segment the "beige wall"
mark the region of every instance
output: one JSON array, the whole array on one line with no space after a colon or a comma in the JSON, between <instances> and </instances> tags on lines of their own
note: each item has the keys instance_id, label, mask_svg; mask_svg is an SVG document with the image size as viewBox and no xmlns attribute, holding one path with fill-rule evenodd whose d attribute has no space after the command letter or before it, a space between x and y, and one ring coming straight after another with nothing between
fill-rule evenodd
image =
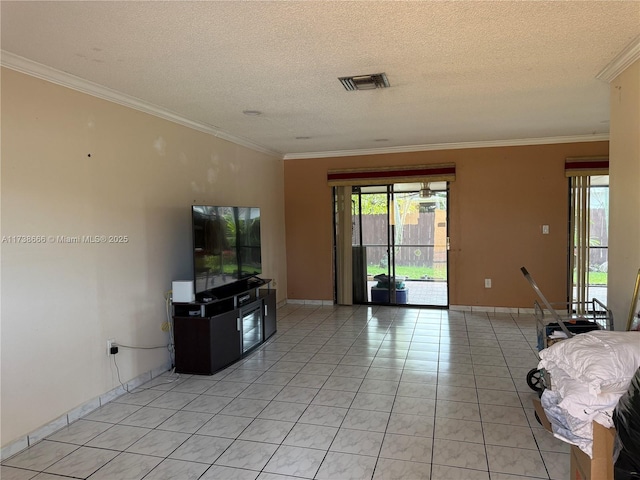
<instances>
[{"instance_id":1,"label":"beige wall","mask_svg":"<svg viewBox=\"0 0 640 480\"><path fill-rule=\"evenodd\" d=\"M609 245L609 305L613 312L615 325L618 330L626 328L635 279L640 268L640 76L640 59L611 82L610 147L610 222Z\"/></svg>"},{"instance_id":2,"label":"beige wall","mask_svg":"<svg viewBox=\"0 0 640 480\"><path fill-rule=\"evenodd\" d=\"M567 255L568 182L564 175L564 159L569 156L607 155L607 141L569 144L418 152L414 153L285 161L285 197L289 299L330 300L333 292L331 190L327 185L326 175L328 169L422 164L452 162L456 164L456 181L450 184L450 305L532 307L535 296L518 269L522 266L527 267L551 301L566 301ZM550 225L550 235L542 235L541 227L544 223ZM492 278L492 289L484 289L484 278Z\"/></svg>"},{"instance_id":3,"label":"beige wall","mask_svg":"<svg viewBox=\"0 0 640 480\"><path fill-rule=\"evenodd\" d=\"M2 244L2 398L2 446L7 445L60 415L118 386L116 371L104 347L108 338L130 345L162 345L169 341L161 326L165 319L164 295L173 280L191 278L191 203L261 206L264 276L276 279L279 301L285 299L286 285L284 231L283 161L182 126L9 70L2 69L2 106L2 236L127 235L129 242L120 244ZM169 362L167 350L122 350L116 357L123 382Z\"/></svg>"}]
</instances>

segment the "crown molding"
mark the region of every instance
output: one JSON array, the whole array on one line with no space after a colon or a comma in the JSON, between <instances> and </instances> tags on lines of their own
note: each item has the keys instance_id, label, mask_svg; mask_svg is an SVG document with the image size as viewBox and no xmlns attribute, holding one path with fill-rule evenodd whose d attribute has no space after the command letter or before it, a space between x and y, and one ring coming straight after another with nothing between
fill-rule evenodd
<instances>
[{"instance_id":1,"label":"crown molding","mask_svg":"<svg viewBox=\"0 0 640 480\"><path fill-rule=\"evenodd\" d=\"M639 35L631 42L603 69L595 77L608 83L609 83L633 63L640 58L640 35Z\"/></svg>"},{"instance_id":2,"label":"crown molding","mask_svg":"<svg viewBox=\"0 0 640 480\"><path fill-rule=\"evenodd\" d=\"M105 100L149 114L163 119L216 137L267 155L283 158L282 153L271 150L248 140L228 133L208 124L191 120L164 108L76 76L39 63L1 49L0 65L7 68L68 88Z\"/></svg>"},{"instance_id":3,"label":"crown molding","mask_svg":"<svg viewBox=\"0 0 640 480\"><path fill-rule=\"evenodd\" d=\"M146 113L262 153L287 160L385 154L440 150L517 146L585 142L609 140L609 134L583 135L524 139L414 145L369 149L346 150L283 154L267 148L240 137L235 136L210 125L188 119L176 113L98 84L11 53L1 49L0 64L4 67L96 97ZM640 36L634 48L624 49L629 51L634 50L636 58L640 52ZM626 66L634 60L627 56Z\"/></svg>"},{"instance_id":4,"label":"crown molding","mask_svg":"<svg viewBox=\"0 0 640 480\"><path fill-rule=\"evenodd\" d=\"M284 160L338 157L385 154L406 153L425 151L482 148L520 146L587 142L604 141L609 141L609 133L604 134L597 134L551 137L505 140L499 140L434 144L416 145L382 148L372 149L350 150L305 153L297 154L288 154L284 155Z\"/></svg>"}]
</instances>

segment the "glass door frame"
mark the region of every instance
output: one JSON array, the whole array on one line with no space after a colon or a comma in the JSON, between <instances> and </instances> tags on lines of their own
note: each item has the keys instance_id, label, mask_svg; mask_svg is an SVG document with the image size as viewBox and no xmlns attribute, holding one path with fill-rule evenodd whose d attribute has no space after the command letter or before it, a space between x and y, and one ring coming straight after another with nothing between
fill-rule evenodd
<instances>
[{"instance_id":1,"label":"glass door frame","mask_svg":"<svg viewBox=\"0 0 640 480\"><path fill-rule=\"evenodd\" d=\"M584 293L578 293L576 283L576 272L577 268L576 261L577 256L575 243L578 234L575 230L575 201L573 197L576 193L574 187L577 176L569 177L568 207L569 217L567 224L568 243L567 254L567 303L574 305L576 309L580 310L580 303L588 307L591 299L595 298L607 305L608 293L608 278L604 284L592 283L590 277L598 272L608 275L608 271L592 269L592 250L605 250L608 264L608 252L609 248L608 231L610 206L609 202L610 182L610 177L608 173L582 176L589 182L586 188L586 202L588 226L587 238L582 240L588 242L586 258L587 264L587 281ZM592 192L596 192L606 190L606 200L604 210L604 215L607 226L606 231L606 245L596 245L592 234L593 222L592 214L594 210L593 206L595 202L592 197L602 197L597 195L592 196Z\"/></svg>"},{"instance_id":2,"label":"glass door frame","mask_svg":"<svg viewBox=\"0 0 640 480\"><path fill-rule=\"evenodd\" d=\"M446 287L446 302L442 304L397 303L397 290L395 280L388 283L388 302L373 302L370 297L365 265L364 301L359 301L354 293L354 303L369 305L389 305L407 307L423 307L447 309L449 305L449 217L450 194L449 182L446 182L446 189L440 190L446 194L446 202L445 215L446 229L445 233L446 241L445 249L446 275L445 281ZM395 184L367 185L362 187L379 187L387 190L378 194L386 194L386 234L387 240L386 244L387 260L387 274L390 279L395 279L397 271L396 258L396 228L395 209L396 195L404 192L394 192ZM362 196L374 193L362 193L360 186L353 186L352 191L352 214L358 217L356 227L356 220L352 218L352 243L354 247L365 248L362 236L363 227L362 222ZM357 195L358 205L354 204L353 197ZM354 286L358 272L354 272ZM336 226L334 220L334 247ZM334 194L334 213L336 210L335 205L336 197ZM337 289L337 268L336 273L336 291ZM424 245L428 247L435 247L435 245Z\"/></svg>"}]
</instances>

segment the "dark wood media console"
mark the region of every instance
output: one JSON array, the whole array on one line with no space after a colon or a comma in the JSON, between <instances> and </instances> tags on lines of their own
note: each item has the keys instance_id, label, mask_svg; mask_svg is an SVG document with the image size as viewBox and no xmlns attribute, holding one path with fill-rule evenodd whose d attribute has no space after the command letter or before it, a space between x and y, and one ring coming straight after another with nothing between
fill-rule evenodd
<instances>
[{"instance_id":1,"label":"dark wood media console","mask_svg":"<svg viewBox=\"0 0 640 480\"><path fill-rule=\"evenodd\" d=\"M175 369L179 373L210 375L235 362L256 348L275 333L277 329L276 308L276 290L270 288L271 279L251 279L215 289L204 294L199 294L195 302L183 303L173 302L173 315L175 351Z\"/></svg>"}]
</instances>

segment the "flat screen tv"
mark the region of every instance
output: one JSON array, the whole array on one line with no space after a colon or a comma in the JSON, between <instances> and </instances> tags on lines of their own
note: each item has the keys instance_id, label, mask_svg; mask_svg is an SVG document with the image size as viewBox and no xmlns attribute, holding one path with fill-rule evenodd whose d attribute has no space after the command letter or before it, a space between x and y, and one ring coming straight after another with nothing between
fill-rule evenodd
<instances>
[{"instance_id":1,"label":"flat screen tv","mask_svg":"<svg viewBox=\"0 0 640 480\"><path fill-rule=\"evenodd\" d=\"M258 207L238 207L193 205L192 212L194 279L194 289L196 294L213 290L219 287L231 284L262 273L261 262L260 213Z\"/></svg>"}]
</instances>

